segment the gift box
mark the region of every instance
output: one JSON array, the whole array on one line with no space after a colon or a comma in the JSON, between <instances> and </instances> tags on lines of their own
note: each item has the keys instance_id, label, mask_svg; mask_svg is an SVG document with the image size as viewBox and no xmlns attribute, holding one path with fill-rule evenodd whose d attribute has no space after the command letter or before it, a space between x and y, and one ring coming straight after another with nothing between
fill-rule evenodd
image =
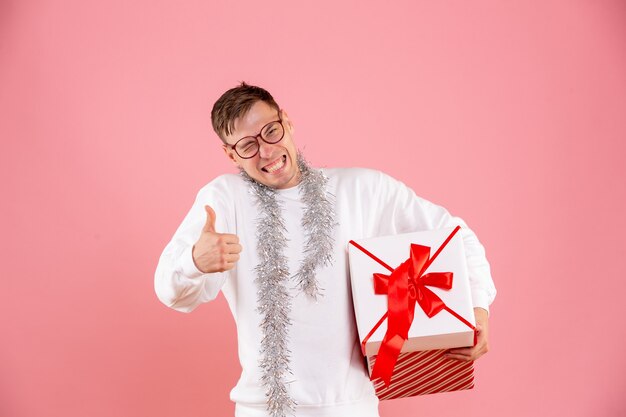
<instances>
[{"instance_id":1,"label":"gift box","mask_svg":"<svg viewBox=\"0 0 626 417\"><path fill-rule=\"evenodd\" d=\"M441 392L473 388L473 363L444 358L442 353L451 348L472 346L476 343L475 324L466 260L459 227L350 241L349 259L353 300L359 336L369 372L380 400Z\"/></svg>"}]
</instances>

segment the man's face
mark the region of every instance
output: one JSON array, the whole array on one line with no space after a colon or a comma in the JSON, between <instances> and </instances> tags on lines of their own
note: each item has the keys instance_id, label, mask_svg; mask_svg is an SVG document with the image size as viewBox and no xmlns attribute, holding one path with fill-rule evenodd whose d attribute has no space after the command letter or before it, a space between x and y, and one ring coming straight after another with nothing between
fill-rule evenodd
<instances>
[{"instance_id":1,"label":"man's face","mask_svg":"<svg viewBox=\"0 0 626 417\"><path fill-rule=\"evenodd\" d=\"M274 144L267 143L258 136L259 146L259 151L254 157L247 159L242 158L229 146L224 146L224 150L227 155L237 166L241 168L252 178L258 182L272 188L279 189L290 188L297 185L301 179L297 163L297 152L292 136L294 129L286 114L283 110L280 115L276 110L263 101L257 101L245 115L235 120L233 133L225 138L228 144L233 145L243 137L259 135L262 128L271 122L279 120L279 116L282 116L282 123L285 132L283 139Z\"/></svg>"}]
</instances>

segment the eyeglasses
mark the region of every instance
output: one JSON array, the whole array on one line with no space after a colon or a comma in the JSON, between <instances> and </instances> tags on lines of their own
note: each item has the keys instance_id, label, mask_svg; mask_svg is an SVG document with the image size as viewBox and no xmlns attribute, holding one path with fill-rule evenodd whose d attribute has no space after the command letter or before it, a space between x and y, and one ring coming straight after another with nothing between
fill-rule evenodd
<instances>
[{"instance_id":1,"label":"eyeglasses","mask_svg":"<svg viewBox=\"0 0 626 417\"><path fill-rule=\"evenodd\" d=\"M284 128L282 124L282 119L279 118L279 120L270 122L263 127L258 135L254 136L247 136L237 141L234 145L226 144L225 145L235 150L238 156L244 159L249 159L257 155L260 148L260 144L258 138L260 138L265 142L269 144L275 144L282 140L284 136Z\"/></svg>"}]
</instances>

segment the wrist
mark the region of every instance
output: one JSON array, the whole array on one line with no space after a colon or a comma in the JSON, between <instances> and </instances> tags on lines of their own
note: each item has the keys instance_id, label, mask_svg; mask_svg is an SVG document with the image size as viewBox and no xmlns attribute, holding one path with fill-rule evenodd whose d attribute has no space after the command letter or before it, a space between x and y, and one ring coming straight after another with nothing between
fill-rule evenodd
<instances>
[{"instance_id":1,"label":"wrist","mask_svg":"<svg viewBox=\"0 0 626 417\"><path fill-rule=\"evenodd\" d=\"M182 266L183 274L190 278L194 278L206 274L197 266L195 258L193 255L195 244L194 246L188 247L182 254L181 262Z\"/></svg>"}]
</instances>

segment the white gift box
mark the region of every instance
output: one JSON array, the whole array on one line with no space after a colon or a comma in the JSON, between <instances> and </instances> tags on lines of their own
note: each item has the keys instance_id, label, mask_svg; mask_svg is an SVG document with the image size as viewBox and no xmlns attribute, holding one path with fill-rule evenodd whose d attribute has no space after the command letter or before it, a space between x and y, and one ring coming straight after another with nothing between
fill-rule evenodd
<instances>
[{"instance_id":1,"label":"white gift box","mask_svg":"<svg viewBox=\"0 0 626 417\"><path fill-rule=\"evenodd\" d=\"M454 234L423 273L436 272L453 272L452 288L448 290L427 286L431 290L444 302L446 306L475 327L475 322L465 255L461 233L453 228L358 240L353 241L392 268L396 268L409 258L411 244L430 247L430 259L454 231ZM359 337L362 342L386 313L388 308L387 295L375 294L373 273L392 274L389 270L353 244L349 244L349 259L353 300ZM441 349L470 346L474 345L474 329L444 309L430 319L416 302L414 312L414 318L408 333L408 338L402 347L401 352L431 351ZM387 329L387 319L370 335L364 346L364 353L367 357L370 374L372 370L372 363L379 350Z\"/></svg>"}]
</instances>

